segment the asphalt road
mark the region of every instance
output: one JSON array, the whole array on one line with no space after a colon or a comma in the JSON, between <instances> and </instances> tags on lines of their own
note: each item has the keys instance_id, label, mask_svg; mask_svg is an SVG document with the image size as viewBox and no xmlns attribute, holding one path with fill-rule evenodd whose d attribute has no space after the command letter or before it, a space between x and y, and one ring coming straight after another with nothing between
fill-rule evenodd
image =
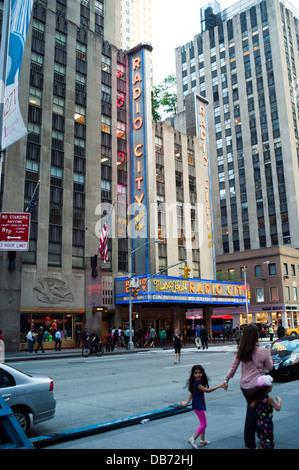
<instances>
[{"instance_id":1,"label":"asphalt road","mask_svg":"<svg viewBox=\"0 0 299 470\"><path fill-rule=\"evenodd\" d=\"M235 345L212 346L206 351L190 348L182 350L182 358L180 364L174 364L173 350L153 349L132 354L112 355L85 359L79 356L35 361L13 362L9 364L25 372L32 372L50 375L54 380L54 387L57 406L55 418L32 427L28 438L79 428L156 410L176 404L187 398L188 392L185 386L191 367L197 363L202 364L210 378L210 387L222 382L233 358ZM77 440L71 440L51 446L50 449L151 449L171 449L190 450L187 440L199 425L197 419L192 411L183 414L115 430ZM208 428L206 438L211 441L210 445L202 449L244 449L243 430L245 411L245 403L239 387L240 370L230 382L228 392L221 389L206 395ZM299 392L299 380L285 383L275 383L272 394L282 397L282 408L279 413L275 412L274 420L276 449L299 449L299 412L298 408Z\"/></svg>"}]
</instances>

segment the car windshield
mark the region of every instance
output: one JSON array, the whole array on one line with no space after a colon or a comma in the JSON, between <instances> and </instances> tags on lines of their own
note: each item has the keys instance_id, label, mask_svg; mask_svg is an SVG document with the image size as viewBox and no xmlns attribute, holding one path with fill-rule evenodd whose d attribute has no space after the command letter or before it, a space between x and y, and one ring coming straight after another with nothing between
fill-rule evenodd
<instances>
[{"instance_id":1,"label":"car windshield","mask_svg":"<svg viewBox=\"0 0 299 470\"><path fill-rule=\"evenodd\" d=\"M295 339L293 340L280 340L276 341L272 344L271 351L272 352L283 352L281 351L290 352L299 351L299 339Z\"/></svg>"}]
</instances>

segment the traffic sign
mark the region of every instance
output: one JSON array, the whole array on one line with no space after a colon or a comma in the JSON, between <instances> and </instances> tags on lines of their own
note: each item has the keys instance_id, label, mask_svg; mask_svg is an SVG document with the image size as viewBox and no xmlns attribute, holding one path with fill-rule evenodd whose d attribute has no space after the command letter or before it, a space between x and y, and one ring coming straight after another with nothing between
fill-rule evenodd
<instances>
[{"instance_id":1,"label":"traffic sign","mask_svg":"<svg viewBox=\"0 0 299 470\"><path fill-rule=\"evenodd\" d=\"M6 213L2 212L0 215L0 250L15 251L29 251L30 220L30 213Z\"/></svg>"}]
</instances>

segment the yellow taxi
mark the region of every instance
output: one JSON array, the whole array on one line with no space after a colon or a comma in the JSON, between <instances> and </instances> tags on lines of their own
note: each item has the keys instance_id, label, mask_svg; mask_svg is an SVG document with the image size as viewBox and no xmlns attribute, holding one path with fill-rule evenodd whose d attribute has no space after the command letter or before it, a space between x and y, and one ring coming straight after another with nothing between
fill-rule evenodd
<instances>
[{"instance_id":1,"label":"yellow taxi","mask_svg":"<svg viewBox=\"0 0 299 470\"><path fill-rule=\"evenodd\" d=\"M285 334L286 336L293 335L299 335L299 327L292 327L294 328L290 328L286 329Z\"/></svg>"}]
</instances>

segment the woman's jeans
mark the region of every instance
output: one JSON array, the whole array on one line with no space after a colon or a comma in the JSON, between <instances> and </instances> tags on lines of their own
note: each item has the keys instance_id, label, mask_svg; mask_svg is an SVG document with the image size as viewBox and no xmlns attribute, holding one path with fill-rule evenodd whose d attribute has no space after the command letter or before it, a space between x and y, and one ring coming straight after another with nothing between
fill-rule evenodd
<instances>
[{"instance_id":1,"label":"woman's jeans","mask_svg":"<svg viewBox=\"0 0 299 470\"><path fill-rule=\"evenodd\" d=\"M247 410L245 422L244 433L244 438L245 446L250 449L256 449L255 436L257 425L257 418L256 407L252 407L250 406L250 402L248 400L248 390L244 389L241 388L243 394L246 400L247 404Z\"/></svg>"}]
</instances>

